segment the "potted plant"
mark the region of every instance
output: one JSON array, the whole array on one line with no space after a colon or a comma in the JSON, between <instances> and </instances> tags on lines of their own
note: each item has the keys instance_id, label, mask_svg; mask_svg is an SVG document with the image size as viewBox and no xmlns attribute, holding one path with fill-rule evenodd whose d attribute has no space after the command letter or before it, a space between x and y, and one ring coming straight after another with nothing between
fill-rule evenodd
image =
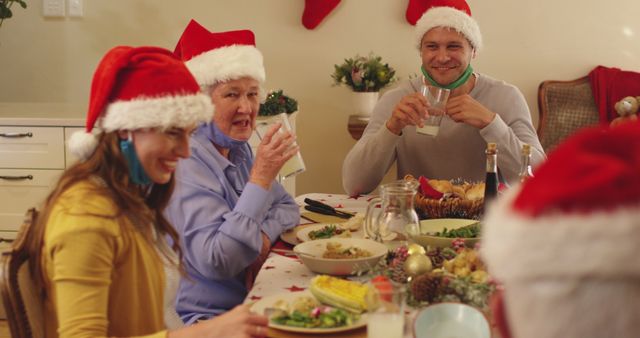
<instances>
[{"instance_id":1,"label":"potted plant","mask_svg":"<svg viewBox=\"0 0 640 338\"><path fill-rule=\"evenodd\" d=\"M0 27L1 27L4 20L12 17L13 15L13 11L12 13L11 8L14 3L18 3L22 8L26 8L27 6L26 2L22 0L0 0Z\"/></svg>"},{"instance_id":2,"label":"potted plant","mask_svg":"<svg viewBox=\"0 0 640 338\"><path fill-rule=\"evenodd\" d=\"M258 120L267 119L275 115L286 113L292 129L295 133L296 127L296 118L298 107L297 101L283 93L283 90L275 90L268 93L264 103L261 102L257 118Z\"/></svg>"},{"instance_id":3,"label":"potted plant","mask_svg":"<svg viewBox=\"0 0 640 338\"><path fill-rule=\"evenodd\" d=\"M258 116L269 116L276 115L282 113L292 114L297 111L298 105L296 100L284 94L282 89L275 91L268 92L265 102L261 104L259 109Z\"/></svg>"},{"instance_id":4,"label":"potted plant","mask_svg":"<svg viewBox=\"0 0 640 338\"><path fill-rule=\"evenodd\" d=\"M364 57L357 55L353 58L344 59L344 63L338 65L334 65L334 73L331 75L334 81L334 85L344 85L348 87L355 93L354 98L354 107L357 115L370 115L377 101L379 95L379 91L395 81L395 70L386 63L383 63L381 57L371 53L368 57Z\"/></svg>"}]
</instances>

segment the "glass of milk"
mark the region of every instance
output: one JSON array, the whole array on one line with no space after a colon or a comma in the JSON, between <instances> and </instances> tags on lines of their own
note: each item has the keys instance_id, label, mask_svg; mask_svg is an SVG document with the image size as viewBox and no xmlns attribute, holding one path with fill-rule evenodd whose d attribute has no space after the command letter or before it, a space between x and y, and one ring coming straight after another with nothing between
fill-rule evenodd
<instances>
[{"instance_id":1,"label":"glass of milk","mask_svg":"<svg viewBox=\"0 0 640 338\"><path fill-rule=\"evenodd\" d=\"M404 286L400 285L394 285L387 283L377 285L373 283L369 293L366 298L368 312L367 325L367 338L403 338L405 325L405 302L406 290Z\"/></svg>"},{"instance_id":2,"label":"glass of milk","mask_svg":"<svg viewBox=\"0 0 640 338\"><path fill-rule=\"evenodd\" d=\"M267 119L262 119L256 122L256 131L260 140L262 140L267 131L275 124L280 122L281 126L277 133L292 132L291 124L286 113L280 113L282 114L275 115ZM279 175L281 179L286 179L307 170L299 150L293 157L286 162L279 171ZM297 142L293 142L292 146L297 146Z\"/></svg>"},{"instance_id":3,"label":"glass of milk","mask_svg":"<svg viewBox=\"0 0 640 338\"><path fill-rule=\"evenodd\" d=\"M423 121L425 127L415 129L417 132L426 135L437 136L442 119L445 114L445 107L450 93L449 89L423 84L421 91L429 104L428 113L429 115Z\"/></svg>"}]
</instances>

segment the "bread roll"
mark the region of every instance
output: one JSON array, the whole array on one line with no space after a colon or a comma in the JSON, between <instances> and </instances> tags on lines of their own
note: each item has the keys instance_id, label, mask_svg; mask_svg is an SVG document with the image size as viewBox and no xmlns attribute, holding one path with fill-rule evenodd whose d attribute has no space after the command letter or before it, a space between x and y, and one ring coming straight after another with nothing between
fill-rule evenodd
<instances>
[{"instance_id":1,"label":"bread roll","mask_svg":"<svg viewBox=\"0 0 640 338\"><path fill-rule=\"evenodd\" d=\"M464 190L463 186L459 186L455 185L457 186L453 186L453 194L454 196L459 198L464 199L466 195L465 188Z\"/></svg>"},{"instance_id":2,"label":"bread roll","mask_svg":"<svg viewBox=\"0 0 640 338\"><path fill-rule=\"evenodd\" d=\"M429 180L428 182L431 186L431 187L440 192L444 194L452 194L453 192L453 186L451 182L447 180Z\"/></svg>"},{"instance_id":3,"label":"bread roll","mask_svg":"<svg viewBox=\"0 0 640 338\"><path fill-rule=\"evenodd\" d=\"M465 198L468 200L474 201L478 200L483 199L484 195L485 185L485 183L477 183L479 184L474 184L466 191Z\"/></svg>"}]
</instances>

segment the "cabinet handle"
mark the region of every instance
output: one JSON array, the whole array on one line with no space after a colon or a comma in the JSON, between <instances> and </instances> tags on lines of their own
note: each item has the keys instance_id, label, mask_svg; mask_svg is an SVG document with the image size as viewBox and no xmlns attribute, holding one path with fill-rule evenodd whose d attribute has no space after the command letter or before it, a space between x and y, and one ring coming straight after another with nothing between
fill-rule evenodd
<instances>
[{"instance_id":1,"label":"cabinet handle","mask_svg":"<svg viewBox=\"0 0 640 338\"><path fill-rule=\"evenodd\" d=\"M34 176L30 175L26 175L24 176L0 176L0 179L7 180L27 180L32 180Z\"/></svg>"},{"instance_id":2,"label":"cabinet handle","mask_svg":"<svg viewBox=\"0 0 640 338\"><path fill-rule=\"evenodd\" d=\"M10 243L14 242L14 239L0 238L0 243Z\"/></svg>"},{"instance_id":3,"label":"cabinet handle","mask_svg":"<svg viewBox=\"0 0 640 338\"><path fill-rule=\"evenodd\" d=\"M33 137L33 133L29 132L25 133L0 133L0 137L13 138L20 138L29 137Z\"/></svg>"}]
</instances>

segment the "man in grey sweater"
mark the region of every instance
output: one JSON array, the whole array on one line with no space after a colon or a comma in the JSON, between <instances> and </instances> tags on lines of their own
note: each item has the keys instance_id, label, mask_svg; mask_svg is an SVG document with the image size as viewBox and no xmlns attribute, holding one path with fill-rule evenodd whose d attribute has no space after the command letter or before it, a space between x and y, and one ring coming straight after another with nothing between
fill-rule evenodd
<instances>
[{"instance_id":1,"label":"man in grey sweater","mask_svg":"<svg viewBox=\"0 0 640 338\"><path fill-rule=\"evenodd\" d=\"M431 7L416 24L416 39L420 52L424 77L403 82L383 95L374 110L370 121L361 138L346 156L343 166L343 187L349 195L365 194L374 190L392 165L397 160L397 177L401 178L408 174L436 179L452 179L459 178L469 181L482 181L485 177L485 149L488 142L498 143L498 168L501 181L508 183L517 181L521 160L520 149L525 142L531 145L531 163L534 167L545 159L545 154L535 132L528 107L522 94L515 86L472 71L470 62L482 45L480 30L475 20L471 18L469 6L463 1L451 1L451 7ZM445 109L447 114L442 120L438 134L433 136L416 133L416 127L421 127L429 105L421 92L423 81L427 84L450 89L451 93Z\"/></svg>"}]
</instances>

